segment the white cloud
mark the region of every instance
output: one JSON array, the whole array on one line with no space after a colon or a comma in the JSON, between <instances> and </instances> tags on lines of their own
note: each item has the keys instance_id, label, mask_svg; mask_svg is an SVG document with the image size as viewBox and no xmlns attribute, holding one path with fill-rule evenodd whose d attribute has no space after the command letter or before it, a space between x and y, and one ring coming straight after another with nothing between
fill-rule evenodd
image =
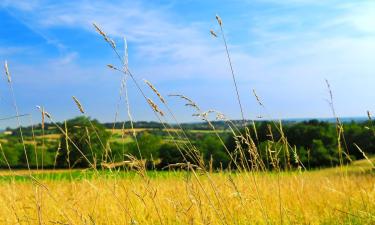
<instances>
[{"instance_id":1,"label":"white cloud","mask_svg":"<svg viewBox=\"0 0 375 225\"><path fill-rule=\"evenodd\" d=\"M44 2L37 6L35 11L27 13L20 18L32 27L38 27L38 29L47 29L55 27L72 27L94 32L92 25L94 21L100 25L102 29L116 40L120 41L125 34L129 42L129 47L134 50L136 55L129 57L138 59L153 66L148 70L151 71L158 67L166 69L168 71L176 71L185 74L181 76L194 76L194 74L205 75L210 72L216 71L215 76L222 74L216 69L222 67L225 62L225 58L221 44L211 39L209 32L209 25L200 23L188 22L190 23L179 23L174 20L174 15L162 8L151 8L141 4L128 1L120 1L110 4L108 2L96 1L76 1L72 2L55 4L51 2ZM237 55L242 57L243 53ZM222 59L215 62L218 59Z\"/></svg>"},{"instance_id":2,"label":"white cloud","mask_svg":"<svg viewBox=\"0 0 375 225\"><path fill-rule=\"evenodd\" d=\"M1 0L0 3L0 7L10 7L15 8L26 11L30 11L35 9L35 7L36 7L40 4L40 0L20 0L16 1L12 0Z\"/></svg>"},{"instance_id":3,"label":"white cloud","mask_svg":"<svg viewBox=\"0 0 375 225\"><path fill-rule=\"evenodd\" d=\"M361 4L331 4L338 1L289 0L285 1L266 0L269 4L289 6L274 9L265 14L249 14L249 37L245 40L251 43L246 47L247 43L236 42L236 34L229 33L231 53L240 85L245 93L255 87L268 98L278 102L304 98L308 101L318 100L325 104L321 96L325 96L323 79L327 78L333 81L333 85L340 86L339 93L347 97L343 90L350 88L351 83L358 85L353 89L360 90L356 94L367 94L360 88L375 80L371 76L375 71L372 61L375 45L373 41L375 23L374 3L368 1ZM231 80L230 74L223 46L219 39L211 39L208 30L215 24L209 24L205 21L184 21L181 15L171 12L166 8L148 6L139 2L129 1L121 1L111 2L82 0L56 3L50 1L34 2L30 5L12 5L7 1L8 7L17 8L22 11L19 15L29 26L41 32L54 28L76 28L91 32L95 32L91 25L94 20L110 35L119 41L125 34L129 41L129 48L134 49L135 55L129 56L144 64L136 67L139 78L145 77L153 81L174 81L184 79L194 82L198 79L215 80ZM55 59L43 68L46 74L55 74L55 77L43 77L52 82L59 75L68 80L74 76L80 77L84 83L91 78L87 74L97 74L98 65L88 70L78 66L79 54L73 51L64 54L61 58ZM327 6L328 12L313 11L307 16L303 13L288 9L296 5L300 7L304 5L322 7ZM26 67L23 71L34 71L33 74L38 75L38 70ZM228 29L237 25L226 23ZM343 79L354 80L356 82L349 82ZM313 110L307 106L306 111ZM284 110L284 114L288 114L288 110ZM36 82L30 78L29 82ZM246 97L251 98L250 94Z\"/></svg>"},{"instance_id":4,"label":"white cloud","mask_svg":"<svg viewBox=\"0 0 375 225\"><path fill-rule=\"evenodd\" d=\"M21 18L29 23L34 27L45 29L56 27L74 27L94 32L91 22L96 22L111 36L117 38L122 38L125 34L129 41L141 45L147 46L139 49L146 50L145 54L155 54L175 52L181 50L181 45L185 45L196 44L199 35L194 27L175 24L172 16L161 8L155 9L130 1L118 1L114 2L94 1L89 1L81 0L83 1L62 2L64 3L44 2L39 4L33 12L28 12Z\"/></svg>"}]
</instances>

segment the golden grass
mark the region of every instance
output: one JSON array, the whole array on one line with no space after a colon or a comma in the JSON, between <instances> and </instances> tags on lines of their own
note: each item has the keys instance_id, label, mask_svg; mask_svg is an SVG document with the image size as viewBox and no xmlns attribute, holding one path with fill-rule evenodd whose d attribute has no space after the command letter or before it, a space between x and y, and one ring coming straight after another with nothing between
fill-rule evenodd
<instances>
[{"instance_id":1,"label":"golden grass","mask_svg":"<svg viewBox=\"0 0 375 225\"><path fill-rule=\"evenodd\" d=\"M0 184L0 224L38 224L38 217L35 205L35 189L42 194L41 216L43 224L222 224L263 224L267 223L300 224L375 224L375 177L368 174L354 175L317 171L313 172L281 174L279 183L276 174L264 173L255 175L260 191L260 203L258 200L250 174L227 174L221 173L208 176L201 176L198 181L193 174L176 176L172 173L168 176L146 180L140 177L133 178L111 179L97 178L92 180L72 181L41 181L36 184L29 182L14 182ZM263 206L266 211L266 216L262 214L259 204ZM280 198L276 193L280 185ZM282 207L280 213L279 206L281 199Z\"/></svg>"}]
</instances>

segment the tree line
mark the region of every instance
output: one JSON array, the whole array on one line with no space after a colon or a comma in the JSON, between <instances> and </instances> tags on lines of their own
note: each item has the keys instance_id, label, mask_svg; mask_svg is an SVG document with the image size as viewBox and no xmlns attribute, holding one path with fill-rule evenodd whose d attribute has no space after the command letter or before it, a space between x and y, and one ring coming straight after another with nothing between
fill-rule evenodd
<instances>
[{"instance_id":1,"label":"tree line","mask_svg":"<svg viewBox=\"0 0 375 225\"><path fill-rule=\"evenodd\" d=\"M155 123L150 123L153 129L137 132L135 137L127 132L127 141L122 141L122 134L112 134L109 130L109 124L103 124L85 117L78 117L58 124L65 132L61 134L54 124L45 125L44 134L60 134L56 140L47 137L41 138L41 125L23 128L25 142L22 143L18 129L6 129L13 134L2 134L1 141L0 168L26 168L28 163L31 168L39 167L52 168L72 168L101 167L104 162L121 162L129 160L130 155L144 160L149 169L166 169L170 165L186 162L194 163L194 159L186 151L193 151L202 160L203 164L214 169L222 169L233 168L238 155L238 148L244 144L231 133L230 126L223 126L224 122L216 123L223 125L217 132L186 131L183 139L180 131L167 132ZM281 124L271 121L256 122L245 129L240 127L237 132L251 137L266 168L272 169L272 162L269 158L270 145L274 151L278 151L278 161L280 168L295 167L302 165L306 168L313 168L335 166L340 163L339 146L342 152L342 157L344 162L363 158L363 153L359 151L357 145L369 156L375 155L375 134L371 121L344 123L340 129L333 123L314 120ZM245 159L250 161L251 155L245 152ZM147 123L141 122L142 126L146 128ZM115 128L119 129L120 125L115 123ZM204 127L201 123L199 127Z\"/></svg>"}]
</instances>

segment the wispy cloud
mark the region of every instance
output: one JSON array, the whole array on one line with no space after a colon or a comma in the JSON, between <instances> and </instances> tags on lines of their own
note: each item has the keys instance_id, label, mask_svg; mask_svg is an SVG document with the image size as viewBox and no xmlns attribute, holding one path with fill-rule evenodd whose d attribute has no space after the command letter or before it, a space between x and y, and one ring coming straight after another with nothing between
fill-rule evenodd
<instances>
[{"instance_id":1,"label":"wispy cloud","mask_svg":"<svg viewBox=\"0 0 375 225\"><path fill-rule=\"evenodd\" d=\"M19 1L7 0L4 0L0 1L0 6L3 7L9 7L19 9L25 11L30 11L34 10L37 6L41 4L41 1L39 0L26 0L28 1L23 0Z\"/></svg>"},{"instance_id":2,"label":"wispy cloud","mask_svg":"<svg viewBox=\"0 0 375 225\"><path fill-rule=\"evenodd\" d=\"M280 112L280 116L309 116L326 115L324 98L325 94L324 79L329 78L337 88L337 93L344 99L353 100L353 106L358 108L357 113L361 112L374 96L363 88L375 81L372 75L375 71L372 61L372 55L375 50L374 38L375 32L375 3L371 1L328 0L324 1L302 0L254 0L250 1L242 0L217 8L225 13L225 8L237 4L239 12L223 18L240 87L248 106L255 107L248 91L255 87L270 103L272 111ZM95 82L100 75L108 76L109 72L102 68L107 63L92 65L88 69L81 66L83 53L78 50L80 44L65 39L76 40L74 31L86 33L88 39L93 39L94 32L91 23L95 21L121 45L122 37L126 36L129 42L131 67L135 69L139 78L147 78L162 85L167 83L171 90L180 80L187 80L184 91L196 94L196 90L189 87L198 80L207 86L202 101L209 104L215 95L210 93L214 82L222 85L223 80L230 84L229 70L220 39L210 37L209 28L215 28L214 16L186 20L183 16L195 7L175 10L173 5L161 5L154 2L138 1L70 1L60 2L41 0L24 2L2 1L0 6L5 7L32 30L54 43L63 46L60 54L46 60L47 65L25 66L23 72L31 72L37 77L39 73L55 75L39 75L52 82L56 79L62 82L75 77L75 82ZM90 45L91 61L100 58L109 59L109 53ZM218 107L225 108L232 99L228 97L217 103ZM290 106L298 102L299 109L291 110L285 107ZM337 107L350 114L354 113L344 109L345 103ZM345 91L351 88L357 90L349 95ZM300 106L302 101L311 102L311 105ZM360 95L362 100L354 102ZM36 82L30 78L28 82ZM234 110L230 111L236 117ZM63 68L60 72L56 68Z\"/></svg>"},{"instance_id":3,"label":"wispy cloud","mask_svg":"<svg viewBox=\"0 0 375 225\"><path fill-rule=\"evenodd\" d=\"M143 4L130 1L114 1L110 3L101 1L79 1L59 3L58 4L52 1L43 1L37 5L33 5L34 11L23 10L22 5L19 9L25 12L24 15L20 14L20 18L28 23L33 27L37 27L40 29L47 29L57 27L70 28L68 27L77 28L93 32L92 25L94 21L101 25L109 35L121 40L122 37L126 35L127 39L131 42L141 46L138 50L140 50L142 56L155 57L167 54L168 55L183 51L186 45L197 44L201 41L196 29L189 24L178 24L173 21L173 16L160 7L156 9L151 7L147 7ZM17 4L12 7L18 7ZM205 43L199 43L203 46Z\"/></svg>"}]
</instances>

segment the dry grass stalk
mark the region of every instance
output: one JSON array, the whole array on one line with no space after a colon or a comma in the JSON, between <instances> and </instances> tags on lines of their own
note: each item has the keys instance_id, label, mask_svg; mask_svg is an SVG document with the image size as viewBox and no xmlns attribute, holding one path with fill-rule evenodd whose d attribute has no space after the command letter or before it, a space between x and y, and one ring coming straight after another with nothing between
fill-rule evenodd
<instances>
[{"instance_id":1,"label":"dry grass stalk","mask_svg":"<svg viewBox=\"0 0 375 225\"><path fill-rule=\"evenodd\" d=\"M18 108L17 103L14 92L10 74L7 61L5 61L4 66L5 72L7 77L8 85L9 89L11 93L13 104L14 109L16 113L16 117L17 121L18 129L20 133L21 140L23 147L25 157L27 165L27 167L30 173L30 166L26 148L25 142L22 129L20 118L20 114Z\"/></svg>"},{"instance_id":2,"label":"dry grass stalk","mask_svg":"<svg viewBox=\"0 0 375 225\"><path fill-rule=\"evenodd\" d=\"M108 36L102 31L102 29L95 23L93 23L93 25L99 34L103 36L104 37Z\"/></svg>"},{"instance_id":3,"label":"dry grass stalk","mask_svg":"<svg viewBox=\"0 0 375 225\"><path fill-rule=\"evenodd\" d=\"M50 114L48 112L44 111L44 115L48 118L51 119L52 118Z\"/></svg>"},{"instance_id":4,"label":"dry grass stalk","mask_svg":"<svg viewBox=\"0 0 375 225\"><path fill-rule=\"evenodd\" d=\"M132 161L127 160L129 161L116 162L108 163L102 162L101 164L104 168L111 169L118 167L129 166L127 167L131 168L135 167L135 163L136 162Z\"/></svg>"},{"instance_id":5,"label":"dry grass stalk","mask_svg":"<svg viewBox=\"0 0 375 225\"><path fill-rule=\"evenodd\" d=\"M199 117L207 123L214 133L219 140L221 144L224 148L227 153L230 157L230 158L235 165L238 170L241 171L242 171L243 168L242 168L238 165L236 161L233 157L232 153L230 152L222 138L218 132L215 127L209 119L208 116L209 113L216 112L213 110L209 110L206 112L202 112L198 105L192 100L189 98L183 95L175 94L171 94L168 96L174 97L178 97L188 102L184 105L192 107L197 110L198 113L194 114L193 115L193 116L197 116Z\"/></svg>"},{"instance_id":6,"label":"dry grass stalk","mask_svg":"<svg viewBox=\"0 0 375 225\"><path fill-rule=\"evenodd\" d=\"M81 103L79 101L75 96L72 96L72 97L78 108L81 113L84 114L85 113Z\"/></svg>"},{"instance_id":7,"label":"dry grass stalk","mask_svg":"<svg viewBox=\"0 0 375 225\"><path fill-rule=\"evenodd\" d=\"M125 75L129 75L132 80L136 86L138 90L147 102L150 104L150 102L144 93L137 81L132 74L127 66L127 44L125 38L124 40L125 52L124 50L125 56L123 57L121 57L117 50L118 49L116 49L112 47L113 50L123 65L124 66L124 70L120 70L116 69L117 70ZM162 126L166 128L166 124L159 118L160 111L159 114L154 110L154 112L159 121L164 125ZM126 103L127 101L128 115L130 113L130 109L129 104L127 98L127 91L125 87ZM136 136L134 136L140 156L142 157L139 147L138 142ZM178 149L179 148L177 142L175 142L174 138L171 136L173 140L173 141L176 145ZM131 125L133 128L131 116L129 116L131 123ZM101 34L105 32L99 32ZM169 133L168 131L168 135L172 135ZM168 107L167 106L169 112L170 111ZM173 115L172 113L172 117L174 117ZM100 31L102 30L100 29L99 29Z\"/></svg>"},{"instance_id":8,"label":"dry grass stalk","mask_svg":"<svg viewBox=\"0 0 375 225\"><path fill-rule=\"evenodd\" d=\"M110 44L110 46L114 49L116 49L116 45L114 41L115 40L113 40L107 36L107 34L95 23L93 23L93 25L99 34L103 37L106 42Z\"/></svg>"},{"instance_id":9,"label":"dry grass stalk","mask_svg":"<svg viewBox=\"0 0 375 225\"><path fill-rule=\"evenodd\" d=\"M36 106L39 111L41 112L42 124L41 122L42 130L44 130L45 126L45 116L44 107L38 106Z\"/></svg>"},{"instance_id":10,"label":"dry grass stalk","mask_svg":"<svg viewBox=\"0 0 375 225\"><path fill-rule=\"evenodd\" d=\"M147 80L144 79L144 81L152 90L159 98L162 103L166 103L165 100L155 87L154 87L152 83Z\"/></svg>"},{"instance_id":11,"label":"dry grass stalk","mask_svg":"<svg viewBox=\"0 0 375 225\"><path fill-rule=\"evenodd\" d=\"M164 116L164 114L154 102L149 98L147 98L147 101L148 103L154 111L158 113L162 116Z\"/></svg>"},{"instance_id":12,"label":"dry grass stalk","mask_svg":"<svg viewBox=\"0 0 375 225\"><path fill-rule=\"evenodd\" d=\"M8 83L11 83L11 78L9 70L7 61L5 61L4 66L5 71L7 78Z\"/></svg>"},{"instance_id":13,"label":"dry grass stalk","mask_svg":"<svg viewBox=\"0 0 375 225\"><path fill-rule=\"evenodd\" d=\"M374 170L375 168L375 166L372 161L368 158L364 151L355 143L354 142L354 146L360 151L363 156L369 163L372 167Z\"/></svg>"},{"instance_id":14,"label":"dry grass stalk","mask_svg":"<svg viewBox=\"0 0 375 225\"><path fill-rule=\"evenodd\" d=\"M232 63L232 60L229 53L229 50L226 39L223 29L223 25L222 20L218 15L216 15L216 19L220 27L221 34L222 38L225 48L226 54L228 61L229 66L232 77L233 82L236 94L237 101L240 109L241 117L243 121L243 125L245 128L246 124L246 121L243 108L241 101L238 87Z\"/></svg>"},{"instance_id":15,"label":"dry grass stalk","mask_svg":"<svg viewBox=\"0 0 375 225\"><path fill-rule=\"evenodd\" d=\"M129 64L128 57L129 59L128 50L128 46L126 37L123 38L124 42L124 55L123 60L124 70L127 71L128 71Z\"/></svg>"},{"instance_id":16,"label":"dry grass stalk","mask_svg":"<svg viewBox=\"0 0 375 225\"><path fill-rule=\"evenodd\" d=\"M336 111L334 105L333 97L333 93L329 82L327 79L325 80L329 94L329 98L330 97L328 101L329 104L333 115L336 120L336 126L338 149L338 153L341 167L343 164L343 159L342 154L344 154L345 155L347 160L351 162L352 160L350 157L349 151L347 146L346 141L344 134L344 127L339 117L337 116ZM345 149L345 151L342 150L343 146Z\"/></svg>"},{"instance_id":17,"label":"dry grass stalk","mask_svg":"<svg viewBox=\"0 0 375 225\"><path fill-rule=\"evenodd\" d=\"M218 37L216 33L212 30L210 30L211 35L216 38Z\"/></svg>"},{"instance_id":18,"label":"dry grass stalk","mask_svg":"<svg viewBox=\"0 0 375 225\"><path fill-rule=\"evenodd\" d=\"M111 69L118 70L117 68L110 64L108 64L107 67Z\"/></svg>"},{"instance_id":19,"label":"dry grass stalk","mask_svg":"<svg viewBox=\"0 0 375 225\"><path fill-rule=\"evenodd\" d=\"M216 19L219 25L222 26L222 20L219 15L216 15Z\"/></svg>"},{"instance_id":20,"label":"dry grass stalk","mask_svg":"<svg viewBox=\"0 0 375 225\"><path fill-rule=\"evenodd\" d=\"M201 110L199 106L193 101L189 98L183 95L177 94L171 94L167 96L174 97L178 97L187 101L189 103L184 104L187 106L190 106L194 108L198 111L200 111Z\"/></svg>"},{"instance_id":21,"label":"dry grass stalk","mask_svg":"<svg viewBox=\"0 0 375 225\"><path fill-rule=\"evenodd\" d=\"M370 129L373 133L374 137L375 135L375 130L373 126L373 123L372 116L369 110L367 110L367 114L369 122L370 127L366 127L366 129Z\"/></svg>"},{"instance_id":22,"label":"dry grass stalk","mask_svg":"<svg viewBox=\"0 0 375 225\"><path fill-rule=\"evenodd\" d=\"M259 97L256 92L254 88L253 90L252 90L255 97L259 105L263 107L264 106L262 102L261 102Z\"/></svg>"},{"instance_id":23,"label":"dry grass stalk","mask_svg":"<svg viewBox=\"0 0 375 225\"><path fill-rule=\"evenodd\" d=\"M193 168L199 170L204 170L201 167L190 163L173 163L175 164L170 164L162 168L163 169L170 168L174 168L189 169Z\"/></svg>"}]
</instances>

